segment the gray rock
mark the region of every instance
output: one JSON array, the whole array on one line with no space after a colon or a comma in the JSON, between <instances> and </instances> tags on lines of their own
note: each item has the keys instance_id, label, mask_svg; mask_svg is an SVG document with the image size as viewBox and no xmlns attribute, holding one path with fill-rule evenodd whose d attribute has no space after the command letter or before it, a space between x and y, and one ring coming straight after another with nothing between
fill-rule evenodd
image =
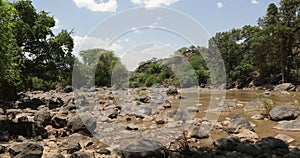
<instances>
[{"instance_id":1,"label":"gray rock","mask_svg":"<svg viewBox=\"0 0 300 158\"><path fill-rule=\"evenodd\" d=\"M291 121L284 121L278 122L280 123L276 126L272 128L277 129L285 131L300 131L300 120L293 120Z\"/></svg>"},{"instance_id":2,"label":"gray rock","mask_svg":"<svg viewBox=\"0 0 300 158\"><path fill-rule=\"evenodd\" d=\"M8 152L9 152L11 157L16 158L38 158L42 157L44 148L40 145L37 143L17 143L19 144L14 144L9 147Z\"/></svg>"},{"instance_id":3,"label":"gray rock","mask_svg":"<svg viewBox=\"0 0 300 158\"><path fill-rule=\"evenodd\" d=\"M102 149L98 149L97 152L98 153L104 155L110 155L111 153L111 151L105 148L100 148Z\"/></svg>"},{"instance_id":4,"label":"gray rock","mask_svg":"<svg viewBox=\"0 0 300 158\"><path fill-rule=\"evenodd\" d=\"M258 120L263 120L265 117L261 114L256 114L252 116L251 115L251 119Z\"/></svg>"},{"instance_id":5,"label":"gray rock","mask_svg":"<svg viewBox=\"0 0 300 158\"><path fill-rule=\"evenodd\" d=\"M92 139L88 137L80 134L79 133L75 133L75 134L70 135L68 139L68 146L67 151L70 155L71 154L75 152L81 150L79 149L84 149L89 146L93 144Z\"/></svg>"},{"instance_id":6,"label":"gray rock","mask_svg":"<svg viewBox=\"0 0 300 158\"><path fill-rule=\"evenodd\" d=\"M46 126L51 124L51 116L50 112L42 110L39 111L38 110L35 114L34 119L36 121L41 125L45 127Z\"/></svg>"},{"instance_id":7,"label":"gray rock","mask_svg":"<svg viewBox=\"0 0 300 158\"><path fill-rule=\"evenodd\" d=\"M208 138L209 136L209 130L204 128L205 127L193 126L191 127L190 127L188 131L188 135L192 138L202 139L203 138Z\"/></svg>"},{"instance_id":8,"label":"gray rock","mask_svg":"<svg viewBox=\"0 0 300 158\"><path fill-rule=\"evenodd\" d=\"M46 130L38 124L35 122L17 122L17 123L10 121L12 120L6 120L8 121L0 122L1 131L0 129L0 135L2 135L6 137L13 136L17 136L21 135L28 138L32 138L35 137L40 136L43 138L47 138L48 136L48 134Z\"/></svg>"},{"instance_id":9,"label":"gray rock","mask_svg":"<svg viewBox=\"0 0 300 158\"><path fill-rule=\"evenodd\" d=\"M227 137L225 138L221 138L216 140L215 144L219 150L220 149L229 151L233 151L236 150L237 146L240 142L238 138L234 137Z\"/></svg>"},{"instance_id":10,"label":"gray rock","mask_svg":"<svg viewBox=\"0 0 300 158\"><path fill-rule=\"evenodd\" d=\"M62 128L66 126L67 126L67 117L61 116L56 116L58 115L54 116L51 120L51 125L55 128Z\"/></svg>"},{"instance_id":11,"label":"gray rock","mask_svg":"<svg viewBox=\"0 0 300 158\"><path fill-rule=\"evenodd\" d=\"M68 85L64 88L64 92L67 93L73 92L73 90L74 90L72 86Z\"/></svg>"},{"instance_id":12,"label":"gray rock","mask_svg":"<svg viewBox=\"0 0 300 158\"><path fill-rule=\"evenodd\" d=\"M291 105L280 105L282 106L277 106L273 108L272 109L269 113L270 116L272 120L276 121L285 120L291 120L295 119L299 116L300 112L299 108L295 106Z\"/></svg>"},{"instance_id":13,"label":"gray rock","mask_svg":"<svg viewBox=\"0 0 300 158\"><path fill-rule=\"evenodd\" d=\"M252 128L250 122L245 118L239 115L235 115L231 121L230 120L229 128L233 128L235 129L243 127L250 128Z\"/></svg>"},{"instance_id":14,"label":"gray rock","mask_svg":"<svg viewBox=\"0 0 300 158\"><path fill-rule=\"evenodd\" d=\"M256 99L246 104L244 108L244 111L248 112L249 111L257 111L264 110L264 109L263 105L259 99Z\"/></svg>"},{"instance_id":15,"label":"gray rock","mask_svg":"<svg viewBox=\"0 0 300 158\"><path fill-rule=\"evenodd\" d=\"M196 107L188 107L186 110L189 112L193 113L194 112L199 112L199 109Z\"/></svg>"},{"instance_id":16,"label":"gray rock","mask_svg":"<svg viewBox=\"0 0 300 158\"><path fill-rule=\"evenodd\" d=\"M80 114L80 116L77 115L73 117L68 120L67 127L74 133L78 133L87 134L89 135L94 132L94 131L96 127L96 122L97 120L91 115L87 112Z\"/></svg>"},{"instance_id":17,"label":"gray rock","mask_svg":"<svg viewBox=\"0 0 300 158\"><path fill-rule=\"evenodd\" d=\"M168 112L167 116L173 119L175 120L173 121L186 121L191 119L186 111L181 109L177 109L179 110L173 110Z\"/></svg>"},{"instance_id":18,"label":"gray rock","mask_svg":"<svg viewBox=\"0 0 300 158\"><path fill-rule=\"evenodd\" d=\"M296 89L296 88L293 84L289 83L283 83L274 87L274 90L279 91L295 91Z\"/></svg>"},{"instance_id":19,"label":"gray rock","mask_svg":"<svg viewBox=\"0 0 300 158\"><path fill-rule=\"evenodd\" d=\"M144 115L148 116L152 115L152 109L148 107L142 107L136 110L138 111L136 112L138 116L139 115Z\"/></svg>"},{"instance_id":20,"label":"gray rock","mask_svg":"<svg viewBox=\"0 0 300 158\"><path fill-rule=\"evenodd\" d=\"M143 103L150 103L151 99L151 97L147 96L142 96L138 97L135 99Z\"/></svg>"},{"instance_id":21,"label":"gray rock","mask_svg":"<svg viewBox=\"0 0 300 158\"><path fill-rule=\"evenodd\" d=\"M237 149L236 150L241 153L248 154L252 156L258 156L264 154L259 150L257 150L259 149L255 147L257 146L247 143L240 143L237 145Z\"/></svg>"},{"instance_id":22,"label":"gray rock","mask_svg":"<svg viewBox=\"0 0 300 158\"><path fill-rule=\"evenodd\" d=\"M153 157L158 158L163 158L165 157L163 149L163 145L159 142L151 140L144 139L139 141L138 141L130 144L123 149L122 148L121 152L124 158L149 158Z\"/></svg>"},{"instance_id":23,"label":"gray rock","mask_svg":"<svg viewBox=\"0 0 300 158\"><path fill-rule=\"evenodd\" d=\"M282 155L283 155L289 152L288 145L283 141L279 139L277 139L273 137L265 137L267 138L262 138L260 141L256 142L255 146L261 151L263 151L265 153L272 153L276 152L277 154L278 149L280 149L278 153Z\"/></svg>"},{"instance_id":24,"label":"gray rock","mask_svg":"<svg viewBox=\"0 0 300 158\"><path fill-rule=\"evenodd\" d=\"M167 94L170 95L177 95L178 93L177 88L175 87L169 87L171 88L167 89Z\"/></svg>"},{"instance_id":25,"label":"gray rock","mask_svg":"<svg viewBox=\"0 0 300 158\"><path fill-rule=\"evenodd\" d=\"M80 151L76 152L69 157L71 158L95 158L94 154L92 153Z\"/></svg>"},{"instance_id":26,"label":"gray rock","mask_svg":"<svg viewBox=\"0 0 300 158\"><path fill-rule=\"evenodd\" d=\"M26 98L19 100L15 103L15 107L18 109L24 109L29 108L35 110L37 110L38 107L44 104L45 104L41 99L37 98L29 99L30 98Z\"/></svg>"}]
</instances>

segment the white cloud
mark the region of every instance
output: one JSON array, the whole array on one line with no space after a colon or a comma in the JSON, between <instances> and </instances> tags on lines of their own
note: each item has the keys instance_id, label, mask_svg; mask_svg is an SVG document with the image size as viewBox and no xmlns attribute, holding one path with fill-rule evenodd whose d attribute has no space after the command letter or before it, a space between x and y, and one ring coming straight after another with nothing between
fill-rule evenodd
<instances>
[{"instance_id":1,"label":"white cloud","mask_svg":"<svg viewBox=\"0 0 300 158\"><path fill-rule=\"evenodd\" d=\"M56 18L54 18L55 22L55 25L52 29L54 30L59 29L63 26L61 25L60 24L60 20Z\"/></svg>"},{"instance_id":2,"label":"white cloud","mask_svg":"<svg viewBox=\"0 0 300 158\"><path fill-rule=\"evenodd\" d=\"M146 8L151 8L155 7L168 6L178 1L179 0L131 0L131 4L132 2L133 4L142 6Z\"/></svg>"},{"instance_id":3,"label":"white cloud","mask_svg":"<svg viewBox=\"0 0 300 158\"><path fill-rule=\"evenodd\" d=\"M219 8L221 8L225 5L221 2L217 2L217 7Z\"/></svg>"},{"instance_id":4,"label":"white cloud","mask_svg":"<svg viewBox=\"0 0 300 158\"><path fill-rule=\"evenodd\" d=\"M74 42L74 49L73 54L77 56L78 56L78 53L83 50L98 48L108 49L113 51L117 51L123 48L122 46L116 43L113 43L108 46L110 39L105 39L94 37L87 37L75 36L74 38L73 36Z\"/></svg>"},{"instance_id":5,"label":"white cloud","mask_svg":"<svg viewBox=\"0 0 300 158\"><path fill-rule=\"evenodd\" d=\"M129 38L125 38L124 41L126 43L127 43L131 40Z\"/></svg>"},{"instance_id":6,"label":"white cloud","mask_svg":"<svg viewBox=\"0 0 300 158\"><path fill-rule=\"evenodd\" d=\"M108 0L107 2L99 1L101 2L96 2L93 0L73 0L78 8L86 8L92 11L105 12L116 12L116 10L118 7L117 0Z\"/></svg>"},{"instance_id":7,"label":"white cloud","mask_svg":"<svg viewBox=\"0 0 300 158\"><path fill-rule=\"evenodd\" d=\"M132 50L122 55L121 58L122 63L126 66L129 71L133 70L138 67L138 66L140 62L149 60L153 58L155 58L160 59L169 57L170 55L174 53L174 50L169 46L171 45L167 44L162 45L156 44L151 46L140 50Z\"/></svg>"},{"instance_id":8,"label":"white cloud","mask_svg":"<svg viewBox=\"0 0 300 158\"><path fill-rule=\"evenodd\" d=\"M254 4L259 4L259 1L255 0L251 0L251 3Z\"/></svg>"}]
</instances>

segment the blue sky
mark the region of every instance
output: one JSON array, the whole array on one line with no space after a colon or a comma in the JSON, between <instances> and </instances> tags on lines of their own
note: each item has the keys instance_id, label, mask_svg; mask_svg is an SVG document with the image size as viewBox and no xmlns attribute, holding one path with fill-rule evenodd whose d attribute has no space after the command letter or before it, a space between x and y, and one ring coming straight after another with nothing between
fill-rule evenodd
<instances>
[{"instance_id":1,"label":"blue sky","mask_svg":"<svg viewBox=\"0 0 300 158\"><path fill-rule=\"evenodd\" d=\"M265 15L266 9L269 3L279 4L279 0L53 0L49 1L45 0L33 0L33 4L38 11L45 10L56 19L57 25L53 30L56 33L63 29L69 30L74 29L74 34L72 34L75 43L74 54L76 54L81 50L92 48L104 48L114 50L118 55L122 57L124 62L129 61L127 66L133 68L142 60L152 59L152 57L161 58L169 56L172 52L181 47L192 44L201 45L206 45L204 41L217 32L226 31L235 28L239 28L245 25L256 25L257 19ZM198 37L192 33L199 31ZM164 7L156 10L155 7ZM149 15L153 13L153 17L148 16L149 11ZM195 38L199 38L198 42ZM136 61L133 64L132 60Z\"/></svg>"}]
</instances>

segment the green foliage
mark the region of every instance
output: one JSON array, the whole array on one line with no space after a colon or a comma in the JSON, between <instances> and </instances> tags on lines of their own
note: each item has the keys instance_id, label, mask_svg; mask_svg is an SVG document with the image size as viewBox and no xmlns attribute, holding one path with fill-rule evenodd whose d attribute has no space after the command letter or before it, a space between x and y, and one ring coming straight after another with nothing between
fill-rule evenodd
<instances>
[{"instance_id":1,"label":"green foliage","mask_svg":"<svg viewBox=\"0 0 300 158\"><path fill-rule=\"evenodd\" d=\"M72 37L69 35L73 32L67 32L66 30L62 30L56 37L51 30L55 25L54 18L48 15L45 11L37 12L32 4L31 0L22 0L11 3L6 2L8 1L1 0L0 7L0 41L1 45L0 50L1 54L0 63L0 80L4 83L17 86L19 90L34 89L41 89L46 90L54 88L56 83L71 84L71 74L74 61L74 56L72 55L73 47L74 46Z\"/></svg>"},{"instance_id":2,"label":"green foliage","mask_svg":"<svg viewBox=\"0 0 300 158\"><path fill-rule=\"evenodd\" d=\"M123 87L127 87L128 77L129 74L127 70L124 65L120 62L120 60L112 51L108 51L103 49L88 49L90 50L81 51L80 54L83 60L83 62L75 62L79 65L76 67L76 71L78 71L78 75L82 75L78 77L78 82L86 82L84 83L76 83L77 85L82 84L94 85L93 84L92 82L94 82L96 86L115 86L119 88ZM95 80L92 79L95 78ZM113 79L113 83L112 82Z\"/></svg>"},{"instance_id":3,"label":"green foliage","mask_svg":"<svg viewBox=\"0 0 300 158\"><path fill-rule=\"evenodd\" d=\"M239 81L244 83L248 83L252 80L262 78L271 80L273 76L281 76L281 82L291 82L298 83L295 80L295 71L292 71L298 69L299 62L298 58L300 54L300 19L299 15L300 5L300 0L281 0L279 7L272 3L268 6L266 14L264 17L258 19L258 26L245 26L240 29L233 29L229 31L217 33L211 40L215 42L215 45L210 44L210 49L219 50L224 60L228 79L228 81ZM257 73L258 71L258 76L250 75Z\"/></svg>"}]
</instances>

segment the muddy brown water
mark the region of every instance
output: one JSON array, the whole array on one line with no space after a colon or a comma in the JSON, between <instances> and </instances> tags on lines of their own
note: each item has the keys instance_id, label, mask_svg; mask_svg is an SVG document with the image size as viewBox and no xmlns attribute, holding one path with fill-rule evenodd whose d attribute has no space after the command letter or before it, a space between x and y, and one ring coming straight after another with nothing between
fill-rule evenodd
<instances>
[{"instance_id":1,"label":"muddy brown water","mask_svg":"<svg viewBox=\"0 0 300 158\"><path fill-rule=\"evenodd\" d=\"M283 131L272 128L278 124L278 123L274 121L268 120L254 120L249 117L254 116L252 115L261 113L263 111L257 111L245 112L242 107L231 110L231 111L227 112L222 112L219 117L217 121L223 121L227 118L232 118L235 114L239 114L243 116L256 125L254 129L259 136L261 138L269 136L275 136L279 134L284 134L289 136L295 139L290 145L300 146L300 131ZM222 99L234 100L238 102L237 103L241 104L246 105L246 103L250 102L258 98L259 95L263 95L264 91L256 90L228 90ZM283 105L290 103L300 107L299 103L300 101L300 92L286 92L272 91L270 96L264 97L270 99L274 102L273 106ZM204 117L206 113L203 111L207 110L211 100L212 93L208 90L200 90L199 104L198 102L200 112L196 114L196 117L200 118ZM198 100L198 98L192 98L196 95L190 95L194 92L189 93L187 89L184 93L186 100L190 100L183 103L184 104L195 104L195 100ZM226 136L226 134L222 133L211 133L212 137L215 139ZM181 106L179 102L174 101L175 109L180 105Z\"/></svg>"}]
</instances>

